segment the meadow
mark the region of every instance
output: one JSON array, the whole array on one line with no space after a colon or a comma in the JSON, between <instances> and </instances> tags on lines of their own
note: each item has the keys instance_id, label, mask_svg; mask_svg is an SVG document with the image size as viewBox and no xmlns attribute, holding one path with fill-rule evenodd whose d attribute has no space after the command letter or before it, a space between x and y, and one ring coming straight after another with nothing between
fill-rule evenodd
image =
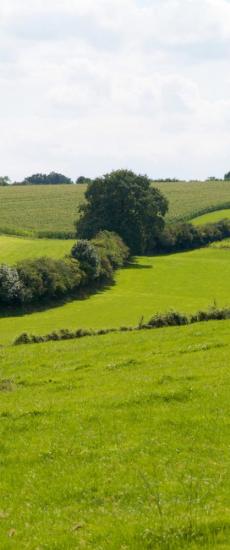
<instances>
[{"instance_id":1,"label":"meadow","mask_svg":"<svg viewBox=\"0 0 230 550\"><path fill-rule=\"evenodd\" d=\"M84 339L18 347L12 345L15 338L24 331L43 335L58 329L101 328L137 325L142 318L146 321L155 313L175 309L189 314L216 303L218 307L230 305L230 238L199 250L154 257L137 257L129 266L116 272L115 283L85 299L66 302L55 307L34 312L0 310L0 496L0 549L63 550L83 548L101 550L133 550L230 549L229 494L230 490L229 425L229 401L230 321L207 322L189 326L128 333L120 333ZM78 205L84 195L82 186L0 188L0 211L2 232L25 234L31 238L0 235L0 262L13 264L22 259L44 255L60 258L69 253L73 240L34 238L39 234L62 232L62 236L71 233ZM204 223L228 216L230 210L217 211L230 203L230 183L158 184L170 199L169 220L195 218L199 213L214 209L214 213L194 219L194 223Z\"/></svg>"},{"instance_id":2,"label":"meadow","mask_svg":"<svg viewBox=\"0 0 230 550\"><path fill-rule=\"evenodd\" d=\"M146 321L154 312L164 312L173 308L186 313L195 312L199 309L206 309L215 301L219 307L229 305L230 287L230 263L229 249L215 248L211 247L190 252L174 254L156 257L141 257L128 267L117 272L115 278L115 284L108 288L97 292L86 299L71 301L53 308L22 315L20 311L13 315L4 311L0 315L0 344L11 343L15 337L25 331L36 334L45 334L61 328L95 328L118 327L122 325L136 325L143 315Z\"/></svg>"},{"instance_id":3,"label":"meadow","mask_svg":"<svg viewBox=\"0 0 230 550\"><path fill-rule=\"evenodd\" d=\"M75 232L74 223L78 216L79 205L83 200L86 187L82 185L65 185L51 186L18 186L0 187L0 233L17 234L27 236L69 237ZM168 221L186 221L207 212L230 207L230 181L220 182L202 182L154 183L167 197L169 201Z\"/></svg>"},{"instance_id":4,"label":"meadow","mask_svg":"<svg viewBox=\"0 0 230 550\"><path fill-rule=\"evenodd\" d=\"M35 239L0 235L0 263L4 263L12 265L24 259L45 256L56 258L60 258L68 254L75 241L74 240L48 239Z\"/></svg>"},{"instance_id":5,"label":"meadow","mask_svg":"<svg viewBox=\"0 0 230 550\"><path fill-rule=\"evenodd\" d=\"M109 549L195 549L229 548L230 527L229 518L230 463L229 452L229 371L230 349L229 337L230 321L128 334L116 334L77 341L44 344L35 346L1 348L0 414L1 418L0 534L1 546L4 550L16 548L51 550L76 548Z\"/></svg>"},{"instance_id":6,"label":"meadow","mask_svg":"<svg viewBox=\"0 0 230 550\"><path fill-rule=\"evenodd\" d=\"M210 223L215 223L222 219L229 219L230 217L230 209L223 209L219 210L218 210L204 214L193 219L192 218L192 223L196 225L202 225Z\"/></svg>"}]
</instances>

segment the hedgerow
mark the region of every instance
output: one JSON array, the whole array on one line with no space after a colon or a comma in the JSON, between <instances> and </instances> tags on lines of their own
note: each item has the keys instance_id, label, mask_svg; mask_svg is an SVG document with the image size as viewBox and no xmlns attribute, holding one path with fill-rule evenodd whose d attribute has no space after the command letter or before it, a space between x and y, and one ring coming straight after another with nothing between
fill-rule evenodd
<instances>
[{"instance_id":1,"label":"hedgerow","mask_svg":"<svg viewBox=\"0 0 230 550\"><path fill-rule=\"evenodd\" d=\"M131 332L143 330L149 330L167 327L189 325L200 322L215 320L225 320L230 319L230 307L222 308L217 308L215 305L205 311L201 310L190 316L173 310L162 314L157 313L146 323L142 322L133 327L123 326L119 328L108 328L96 330L90 329L79 329L75 330L63 329L62 330L53 332L43 336L37 335L31 335L25 332L18 336L14 341L14 345L41 343L52 341L60 341L64 340L77 339L88 336L95 336L104 335L116 332Z\"/></svg>"},{"instance_id":2,"label":"hedgerow","mask_svg":"<svg viewBox=\"0 0 230 550\"><path fill-rule=\"evenodd\" d=\"M21 261L13 267L5 265L0 265L0 303L9 306L19 306L43 302L68 296L77 296L81 291L81 289L92 291L96 286L112 280L114 271L117 267L121 267L127 259L129 254L128 248L117 235L105 233L100 233L93 242L85 241L78 241L71 251L71 255L60 260L44 257L36 259Z\"/></svg>"}]
</instances>

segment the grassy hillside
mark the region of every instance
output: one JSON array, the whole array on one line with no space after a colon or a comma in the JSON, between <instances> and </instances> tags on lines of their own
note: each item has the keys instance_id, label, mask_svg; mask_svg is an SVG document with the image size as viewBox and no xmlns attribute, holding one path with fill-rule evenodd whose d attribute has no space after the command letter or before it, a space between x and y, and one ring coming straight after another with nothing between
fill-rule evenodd
<instances>
[{"instance_id":1,"label":"grassy hillside","mask_svg":"<svg viewBox=\"0 0 230 550\"><path fill-rule=\"evenodd\" d=\"M28 239L20 237L13 237L0 235L0 263L14 264L18 261L27 258L33 258L43 256L47 256L55 258L60 258L69 253L71 247L75 241L68 240L34 239Z\"/></svg>"},{"instance_id":2,"label":"grassy hillside","mask_svg":"<svg viewBox=\"0 0 230 550\"><path fill-rule=\"evenodd\" d=\"M0 232L13 234L14 232L21 234L25 233L38 232L45 236L48 231L54 234L56 232L68 233L74 231L74 223L78 214L78 207L84 196L85 186L79 185L62 185L54 186L0 187ZM170 208L168 216L169 221L178 220L187 220L208 211L230 206L230 182L193 182L191 183L162 183L156 184L168 198L170 203Z\"/></svg>"},{"instance_id":3,"label":"grassy hillside","mask_svg":"<svg viewBox=\"0 0 230 550\"><path fill-rule=\"evenodd\" d=\"M130 334L121 334L69 342L1 349L0 415L1 419L0 533L1 547L5 549L17 548L52 549L87 548L108 550L129 549L229 548L230 529L229 512L230 468L229 445L229 401L230 321Z\"/></svg>"},{"instance_id":4,"label":"grassy hillside","mask_svg":"<svg viewBox=\"0 0 230 550\"><path fill-rule=\"evenodd\" d=\"M230 272L229 249L213 248L207 248L186 253L157 257L143 257L138 259L137 264L117 272L116 277L116 284L109 289L99 292L84 300L79 300L45 311L11 317L4 317L4 310L0 319L0 343L10 342L19 334L25 330L37 334L45 334L55 329L87 327L96 328L137 324L143 314L147 318L157 311L163 312L171 308L175 308L185 312L194 312L201 308L207 308L215 299L219 306L230 305Z\"/></svg>"},{"instance_id":5,"label":"grassy hillside","mask_svg":"<svg viewBox=\"0 0 230 550\"><path fill-rule=\"evenodd\" d=\"M192 220L192 223L196 225L201 225L209 223L214 223L219 221L220 220L225 218L228 219L230 218L230 209L225 209L223 210L219 210L205 214L201 216L197 217Z\"/></svg>"}]
</instances>

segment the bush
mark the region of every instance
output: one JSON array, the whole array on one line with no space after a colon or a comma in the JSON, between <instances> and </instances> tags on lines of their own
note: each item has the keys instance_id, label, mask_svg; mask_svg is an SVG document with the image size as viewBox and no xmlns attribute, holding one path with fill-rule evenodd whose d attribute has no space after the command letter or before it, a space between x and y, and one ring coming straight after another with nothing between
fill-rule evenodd
<instances>
[{"instance_id":1,"label":"bush","mask_svg":"<svg viewBox=\"0 0 230 550\"><path fill-rule=\"evenodd\" d=\"M224 219L216 223L197 226L187 223L167 225L161 234L158 240L157 246L154 249L155 243L153 243L153 251L168 253L189 250L201 247L213 242L221 240L230 236L230 220Z\"/></svg>"},{"instance_id":2,"label":"bush","mask_svg":"<svg viewBox=\"0 0 230 550\"><path fill-rule=\"evenodd\" d=\"M98 233L92 242L96 248L101 260L104 258L108 260L113 268L116 269L122 267L129 257L130 253L128 248L119 235L113 232L110 232L105 230Z\"/></svg>"},{"instance_id":3,"label":"bush","mask_svg":"<svg viewBox=\"0 0 230 550\"><path fill-rule=\"evenodd\" d=\"M41 299L47 299L58 298L75 292L79 287L82 281L83 276L79 266L78 262L70 259L60 260L56 260L46 257L33 260L25 260L17 265L17 271L24 290L23 301L27 303L38 301Z\"/></svg>"},{"instance_id":4,"label":"bush","mask_svg":"<svg viewBox=\"0 0 230 550\"><path fill-rule=\"evenodd\" d=\"M17 304L23 301L24 297L24 288L23 283L20 279L18 272L16 268L5 265L0 265L0 302L8 304Z\"/></svg>"},{"instance_id":5,"label":"bush","mask_svg":"<svg viewBox=\"0 0 230 550\"><path fill-rule=\"evenodd\" d=\"M76 260L78 260L80 264L82 269L84 270L87 275L89 279L95 279L99 276L100 272L100 259L96 249L94 245L90 241L86 240L79 240L73 247L71 253L72 257Z\"/></svg>"}]
</instances>

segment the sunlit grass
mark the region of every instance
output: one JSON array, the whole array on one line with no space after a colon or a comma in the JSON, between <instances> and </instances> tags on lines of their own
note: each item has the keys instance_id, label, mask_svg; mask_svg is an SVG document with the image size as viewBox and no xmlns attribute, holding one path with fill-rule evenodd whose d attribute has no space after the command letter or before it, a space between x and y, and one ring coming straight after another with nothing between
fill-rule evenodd
<instances>
[{"instance_id":1,"label":"sunlit grass","mask_svg":"<svg viewBox=\"0 0 230 550\"><path fill-rule=\"evenodd\" d=\"M72 548L131 549L228 548L230 532L229 511L230 467L229 446L229 372L230 350L229 335L230 323L226 321L179 328L128 334L120 334L78 341L45 344L1 349L0 387L1 473L0 539L2 548L68 549ZM8 380L8 386L2 384L1 380Z\"/></svg>"}]
</instances>

